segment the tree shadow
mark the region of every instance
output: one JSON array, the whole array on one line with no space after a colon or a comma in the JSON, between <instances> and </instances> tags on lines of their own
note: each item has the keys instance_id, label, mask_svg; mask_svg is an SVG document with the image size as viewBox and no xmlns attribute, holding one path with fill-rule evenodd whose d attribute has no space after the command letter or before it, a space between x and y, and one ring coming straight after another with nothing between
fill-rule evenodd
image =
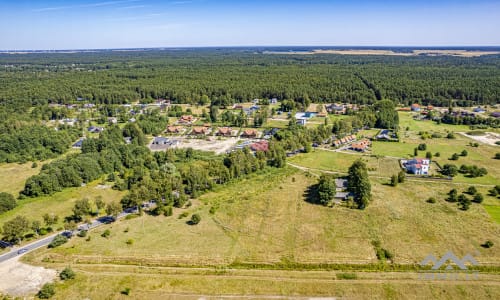
<instances>
[{"instance_id":1,"label":"tree shadow","mask_svg":"<svg viewBox=\"0 0 500 300\"><path fill-rule=\"evenodd\" d=\"M306 202L317 205L321 205L319 202L319 191L318 193L319 184L316 184L309 186L305 191L303 195L303 198L304 196Z\"/></svg>"}]
</instances>

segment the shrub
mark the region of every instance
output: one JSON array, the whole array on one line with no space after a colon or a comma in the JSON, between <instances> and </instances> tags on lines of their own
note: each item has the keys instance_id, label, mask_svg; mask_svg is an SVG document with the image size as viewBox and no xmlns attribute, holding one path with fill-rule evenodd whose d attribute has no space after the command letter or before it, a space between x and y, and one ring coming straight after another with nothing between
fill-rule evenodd
<instances>
[{"instance_id":1,"label":"shrub","mask_svg":"<svg viewBox=\"0 0 500 300\"><path fill-rule=\"evenodd\" d=\"M178 218L181 219L186 217L190 214L187 212L182 212L184 213L180 214Z\"/></svg>"},{"instance_id":2,"label":"shrub","mask_svg":"<svg viewBox=\"0 0 500 300\"><path fill-rule=\"evenodd\" d=\"M426 158L428 159L432 159L432 153L429 151L427 151L426 154Z\"/></svg>"},{"instance_id":3,"label":"shrub","mask_svg":"<svg viewBox=\"0 0 500 300\"><path fill-rule=\"evenodd\" d=\"M190 223L193 225L197 225L201 220L201 218L199 214L193 214L191 217Z\"/></svg>"},{"instance_id":4,"label":"shrub","mask_svg":"<svg viewBox=\"0 0 500 300\"><path fill-rule=\"evenodd\" d=\"M391 178L391 183L390 181L391 186L396 187L398 183L398 176L396 175L392 175Z\"/></svg>"},{"instance_id":5,"label":"shrub","mask_svg":"<svg viewBox=\"0 0 500 300\"><path fill-rule=\"evenodd\" d=\"M493 247L494 243L489 240L487 240L484 244L480 245L484 248L489 248Z\"/></svg>"},{"instance_id":6,"label":"shrub","mask_svg":"<svg viewBox=\"0 0 500 300\"><path fill-rule=\"evenodd\" d=\"M454 134L450 132L451 133L448 133L446 137L449 139L455 139L456 138Z\"/></svg>"},{"instance_id":7,"label":"shrub","mask_svg":"<svg viewBox=\"0 0 500 300\"><path fill-rule=\"evenodd\" d=\"M458 196L458 204L460 208L460 209L465 211L469 209L471 202L472 201L463 194L462 194Z\"/></svg>"},{"instance_id":8,"label":"shrub","mask_svg":"<svg viewBox=\"0 0 500 300\"><path fill-rule=\"evenodd\" d=\"M479 193L476 193L474 196L472 201L476 203L482 203L484 199L483 195Z\"/></svg>"},{"instance_id":9,"label":"shrub","mask_svg":"<svg viewBox=\"0 0 500 300\"><path fill-rule=\"evenodd\" d=\"M59 275L60 279L63 280L74 279L76 275L74 271L69 267L66 267Z\"/></svg>"},{"instance_id":10,"label":"shrub","mask_svg":"<svg viewBox=\"0 0 500 300\"><path fill-rule=\"evenodd\" d=\"M80 230L77 235L78 236L83 238L84 236L85 238L87 234L87 230Z\"/></svg>"},{"instance_id":11,"label":"shrub","mask_svg":"<svg viewBox=\"0 0 500 300\"><path fill-rule=\"evenodd\" d=\"M129 287L125 288L123 288L125 289L121 291L121 294L129 296L131 293L131 288L127 288Z\"/></svg>"},{"instance_id":12,"label":"shrub","mask_svg":"<svg viewBox=\"0 0 500 300\"><path fill-rule=\"evenodd\" d=\"M419 144L417 148L419 150L423 151L427 150L427 146L424 142L424 144Z\"/></svg>"},{"instance_id":13,"label":"shrub","mask_svg":"<svg viewBox=\"0 0 500 300\"><path fill-rule=\"evenodd\" d=\"M433 197L429 197L431 198L427 199L427 202L430 203L435 203L438 201Z\"/></svg>"},{"instance_id":14,"label":"shrub","mask_svg":"<svg viewBox=\"0 0 500 300\"><path fill-rule=\"evenodd\" d=\"M400 183L404 183L406 178L406 174L402 169L398 174L398 182Z\"/></svg>"},{"instance_id":15,"label":"shrub","mask_svg":"<svg viewBox=\"0 0 500 300\"><path fill-rule=\"evenodd\" d=\"M437 152L433 155L436 157L440 157L440 152Z\"/></svg>"},{"instance_id":16,"label":"shrub","mask_svg":"<svg viewBox=\"0 0 500 300\"><path fill-rule=\"evenodd\" d=\"M209 212L211 214L215 214L216 210L216 208L217 207L214 206L210 207Z\"/></svg>"},{"instance_id":17,"label":"shrub","mask_svg":"<svg viewBox=\"0 0 500 300\"><path fill-rule=\"evenodd\" d=\"M357 274L353 273L337 273L336 276L337 279L342 280L352 280L357 279Z\"/></svg>"},{"instance_id":18,"label":"shrub","mask_svg":"<svg viewBox=\"0 0 500 300\"><path fill-rule=\"evenodd\" d=\"M494 159L500 160L500 152L498 153L496 153Z\"/></svg>"},{"instance_id":19,"label":"shrub","mask_svg":"<svg viewBox=\"0 0 500 300\"><path fill-rule=\"evenodd\" d=\"M38 166L39 165L35 162L33 162L31 166L31 168L37 168Z\"/></svg>"},{"instance_id":20,"label":"shrub","mask_svg":"<svg viewBox=\"0 0 500 300\"><path fill-rule=\"evenodd\" d=\"M466 157L468 154L467 150L463 150L460 155L464 157Z\"/></svg>"},{"instance_id":21,"label":"shrub","mask_svg":"<svg viewBox=\"0 0 500 300\"><path fill-rule=\"evenodd\" d=\"M126 242L127 245L133 245L134 241L133 239L128 239Z\"/></svg>"},{"instance_id":22,"label":"shrub","mask_svg":"<svg viewBox=\"0 0 500 300\"><path fill-rule=\"evenodd\" d=\"M447 197L446 201L451 202L457 202L458 200L458 191L455 189L451 189L453 190L450 190L448 194L448 199Z\"/></svg>"},{"instance_id":23,"label":"shrub","mask_svg":"<svg viewBox=\"0 0 500 300\"><path fill-rule=\"evenodd\" d=\"M173 208L172 206L168 206L164 208L164 216L172 216L173 214Z\"/></svg>"},{"instance_id":24,"label":"shrub","mask_svg":"<svg viewBox=\"0 0 500 300\"><path fill-rule=\"evenodd\" d=\"M107 229L100 235L105 238L109 237L111 233L109 229Z\"/></svg>"},{"instance_id":25,"label":"shrub","mask_svg":"<svg viewBox=\"0 0 500 300\"><path fill-rule=\"evenodd\" d=\"M57 235L51 242L48 246L48 248L54 248L59 246L67 242L68 240L65 236L61 235Z\"/></svg>"},{"instance_id":26,"label":"shrub","mask_svg":"<svg viewBox=\"0 0 500 300\"><path fill-rule=\"evenodd\" d=\"M41 299L48 299L54 296L55 294L55 285L52 283L45 283L37 294L37 297Z\"/></svg>"},{"instance_id":27,"label":"shrub","mask_svg":"<svg viewBox=\"0 0 500 300\"><path fill-rule=\"evenodd\" d=\"M450 160L458 160L459 159L459 155L456 153L455 153L451 156Z\"/></svg>"},{"instance_id":28,"label":"shrub","mask_svg":"<svg viewBox=\"0 0 500 300\"><path fill-rule=\"evenodd\" d=\"M471 195L475 195L477 192L477 190L475 186L470 186L467 190L466 192Z\"/></svg>"}]
</instances>

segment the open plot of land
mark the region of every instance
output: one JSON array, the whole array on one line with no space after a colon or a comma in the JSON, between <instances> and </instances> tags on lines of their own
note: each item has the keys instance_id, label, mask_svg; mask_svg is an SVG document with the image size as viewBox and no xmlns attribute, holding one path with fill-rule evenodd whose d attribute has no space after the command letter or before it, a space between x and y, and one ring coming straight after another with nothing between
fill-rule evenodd
<instances>
[{"instance_id":1,"label":"open plot of land","mask_svg":"<svg viewBox=\"0 0 500 300\"><path fill-rule=\"evenodd\" d=\"M225 153L236 145L240 139L238 138L224 138L210 137L210 140L206 139L193 139L182 137L176 137L172 138L181 142L173 147L180 148L192 148L196 150L208 151L212 151L217 154L221 154Z\"/></svg>"},{"instance_id":2,"label":"open plot of land","mask_svg":"<svg viewBox=\"0 0 500 300\"><path fill-rule=\"evenodd\" d=\"M3 178L0 181L0 192L6 192L10 193L16 197L20 191L24 188L25 180L31 176L38 174L43 163L39 163L37 168L32 168L32 162L22 164L12 163L4 164L0 165L0 178Z\"/></svg>"},{"instance_id":3,"label":"open plot of land","mask_svg":"<svg viewBox=\"0 0 500 300\"><path fill-rule=\"evenodd\" d=\"M320 170L336 172L347 173L348 169L356 159L361 159L366 163L369 170L369 174L378 176L389 177L397 173L401 170L398 159L387 157L377 157L366 155L362 155L355 152L349 153L318 149L311 153L301 154L295 156L288 159L289 162L303 167Z\"/></svg>"},{"instance_id":4,"label":"open plot of land","mask_svg":"<svg viewBox=\"0 0 500 300\"><path fill-rule=\"evenodd\" d=\"M491 132L485 132L485 134L483 135L472 135L465 133L461 132L460 134L461 134L471 139L478 141L482 143L491 145L496 146L496 142L500 141L500 134Z\"/></svg>"}]
</instances>

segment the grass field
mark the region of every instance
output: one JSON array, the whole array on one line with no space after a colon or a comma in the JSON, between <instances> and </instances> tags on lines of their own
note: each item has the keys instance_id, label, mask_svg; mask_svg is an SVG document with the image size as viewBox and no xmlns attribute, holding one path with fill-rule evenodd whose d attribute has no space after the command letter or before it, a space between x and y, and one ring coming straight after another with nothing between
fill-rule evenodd
<instances>
[{"instance_id":1,"label":"grass field","mask_svg":"<svg viewBox=\"0 0 500 300\"><path fill-rule=\"evenodd\" d=\"M409 112L398 112L399 116L399 126L401 130L405 130L409 126L409 131L413 131L418 132L422 131L435 132L445 133L446 132L465 132L470 130L469 125L459 125L441 124L437 124L436 122L428 120L423 121L419 120L414 120L413 116L417 115L417 113Z\"/></svg>"},{"instance_id":2,"label":"grass field","mask_svg":"<svg viewBox=\"0 0 500 300\"><path fill-rule=\"evenodd\" d=\"M35 168L31 168L32 164L33 163L29 162L24 164L11 163L7 164L0 164L0 192L7 192L17 197L19 192L23 189L26 179L34 175L38 174L41 168L42 163L38 163L38 166Z\"/></svg>"},{"instance_id":3,"label":"grass field","mask_svg":"<svg viewBox=\"0 0 500 300\"><path fill-rule=\"evenodd\" d=\"M31 221L36 220L43 221L42 218L43 214L48 213L53 213L59 216L59 223L53 228L55 229L63 225L64 217L72 214L72 210L75 201L84 198L95 199L98 195L102 196L105 202L119 201L124 194L124 192L120 192L109 188L102 189L97 187L99 182L98 180L84 187L76 188L70 188L51 196L47 196L35 198L27 198L22 200L18 200L18 206L14 209L0 215L0 228L7 221L11 219L15 216L20 215L27 217Z\"/></svg>"},{"instance_id":4,"label":"grass field","mask_svg":"<svg viewBox=\"0 0 500 300\"><path fill-rule=\"evenodd\" d=\"M77 274L77 278L58 285L54 299L214 299L228 298L233 299L308 299L307 296L326 297L334 297L349 299L491 299L500 298L498 276L481 274L475 282L465 281L423 281L418 278L418 274L410 273L390 273L381 275L380 273L355 273L358 279L350 280L338 279L343 272L313 271L306 272L271 270L199 269L159 268L132 266L86 265L77 265L73 267ZM128 287L132 293L128 296L121 294ZM66 265L59 265L60 270Z\"/></svg>"}]
</instances>

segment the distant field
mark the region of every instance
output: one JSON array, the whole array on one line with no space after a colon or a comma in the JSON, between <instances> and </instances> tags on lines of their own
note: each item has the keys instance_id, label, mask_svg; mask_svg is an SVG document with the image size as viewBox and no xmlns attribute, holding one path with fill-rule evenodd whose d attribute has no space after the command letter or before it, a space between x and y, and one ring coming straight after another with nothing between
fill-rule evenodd
<instances>
[{"instance_id":1,"label":"distant field","mask_svg":"<svg viewBox=\"0 0 500 300\"><path fill-rule=\"evenodd\" d=\"M436 122L428 120L423 121L421 120L414 120L412 116L418 115L418 113L410 112L398 112L400 123L399 121L399 126L401 130L406 130L407 127L409 127L409 130L418 133L419 131L438 132L444 133L445 132L469 131L470 127L467 125L462 125L438 124Z\"/></svg>"},{"instance_id":2,"label":"distant field","mask_svg":"<svg viewBox=\"0 0 500 300\"><path fill-rule=\"evenodd\" d=\"M376 55L399 56L416 56L420 55L437 56L447 56L470 57L476 57L486 55L491 55L500 54L500 51L480 51L458 50L435 50L431 49L413 50L410 52L395 52L391 50L363 49L339 50L328 50L316 49L318 50L306 51L267 51L263 53L268 54L277 54L300 55L327 54L354 55Z\"/></svg>"}]
</instances>

